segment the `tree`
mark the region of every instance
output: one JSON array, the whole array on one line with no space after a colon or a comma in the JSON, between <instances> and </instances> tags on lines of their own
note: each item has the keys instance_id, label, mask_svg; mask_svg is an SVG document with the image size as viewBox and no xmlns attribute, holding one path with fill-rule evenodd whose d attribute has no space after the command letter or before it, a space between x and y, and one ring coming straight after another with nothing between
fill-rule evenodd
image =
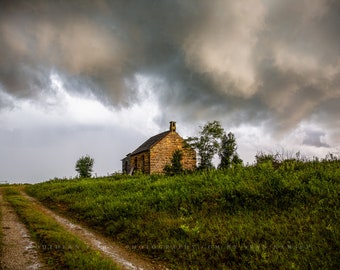
<instances>
[{"instance_id":1,"label":"tree","mask_svg":"<svg viewBox=\"0 0 340 270\"><path fill-rule=\"evenodd\" d=\"M265 153L261 151L262 152L258 152L255 157L256 159L256 165L267 164L265 163L270 164L274 167L277 168L280 166L279 153L273 154L271 154Z\"/></svg>"},{"instance_id":2,"label":"tree","mask_svg":"<svg viewBox=\"0 0 340 270\"><path fill-rule=\"evenodd\" d=\"M233 133L229 131L228 135L224 134L221 140L221 145L219 151L220 163L218 167L222 169L225 168L229 168L233 165L238 164L242 164L243 161L240 159L236 151L237 150L237 146L235 137Z\"/></svg>"},{"instance_id":3,"label":"tree","mask_svg":"<svg viewBox=\"0 0 340 270\"><path fill-rule=\"evenodd\" d=\"M212 160L214 156L218 151L220 147L220 142L224 131L219 121L212 121L214 122L209 122L204 126L200 132L200 137L190 137L185 141L198 152L199 160L199 169L209 169L213 168Z\"/></svg>"},{"instance_id":4,"label":"tree","mask_svg":"<svg viewBox=\"0 0 340 270\"><path fill-rule=\"evenodd\" d=\"M93 170L94 159L87 155L85 156L81 156L83 157L79 158L77 162L76 161L75 170L80 174L78 175L82 178L91 177L91 174Z\"/></svg>"},{"instance_id":5,"label":"tree","mask_svg":"<svg viewBox=\"0 0 340 270\"><path fill-rule=\"evenodd\" d=\"M165 174L169 175L173 175L182 173L183 172L183 168L181 162L183 155L181 151L177 149L177 150L174 151L171 161L171 165L169 165L169 164L164 167L164 170Z\"/></svg>"}]
</instances>

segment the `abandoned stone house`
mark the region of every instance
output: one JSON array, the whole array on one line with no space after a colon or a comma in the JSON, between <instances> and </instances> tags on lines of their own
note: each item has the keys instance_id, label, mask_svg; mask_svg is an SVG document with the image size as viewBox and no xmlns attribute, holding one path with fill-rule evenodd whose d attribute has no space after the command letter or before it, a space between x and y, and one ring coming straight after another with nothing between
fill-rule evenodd
<instances>
[{"instance_id":1,"label":"abandoned stone house","mask_svg":"<svg viewBox=\"0 0 340 270\"><path fill-rule=\"evenodd\" d=\"M163 173L164 168L167 164L171 164L171 161L174 151L178 149L182 152L182 159L181 161L183 169L188 170L192 170L196 168L196 154L195 150L188 146L184 147L184 140L176 131L176 122L171 121L169 130L156 135L150 138L132 152L126 155L126 157L122 159L122 169L123 173L131 173L138 171L146 174Z\"/></svg>"}]
</instances>

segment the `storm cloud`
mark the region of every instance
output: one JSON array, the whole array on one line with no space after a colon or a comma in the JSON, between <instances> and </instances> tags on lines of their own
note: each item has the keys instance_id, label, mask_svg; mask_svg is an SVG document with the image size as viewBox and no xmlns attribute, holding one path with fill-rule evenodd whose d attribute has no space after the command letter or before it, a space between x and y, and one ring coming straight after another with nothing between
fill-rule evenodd
<instances>
[{"instance_id":1,"label":"storm cloud","mask_svg":"<svg viewBox=\"0 0 340 270\"><path fill-rule=\"evenodd\" d=\"M126 1L87 0L61 1L36 0L32 1L2 1L0 13L0 112L13 108L16 100L28 100L44 107L53 106L49 102L51 96L56 95L53 78L58 77L67 92L86 97L92 96L109 108L119 109L130 108L142 102L146 94L139 91L141 81L148 85L147 95L151 95L162 111L154 120L162 125L171 119L189 123L205 120L219 120L229 126L239 127L246 124L262 128L273 137L281 138L293 130L308 125L326 130L328 142L320 145L337 147L340 143L340 34L340 2L333 0L289 0L285 1L245 0L236 1L228 0L207 1L203 0L160 1L150 0ZM312 133L304 140L305 145L319 143L320 134Z\"/></svg>"},{"instance_id":2,"label":"storm cloud","mask_svg":"<svg viewBox=\"0 0 340 270\"><path fill-rule=\"evenodd\" d=\"M315 0L309 1L236 1L217 0L212 2L202 1L151 1L29 1L10 1L3 3L1 9L0 80L4 91L19 98L36 98L41 91L48 91L51 83L49 73L57 72L70 84L68 91L84 91L88 89L110 104L117 106L128 106L137 101L135 75L141 75L155 82L152 91L169 110L174 108L190 118L199 117L206 107L222 115L228 115L232 121L257 121L254 115L266 115L278 131L290 129L312 114L317 114L325 102L340 98L339 80L340 72L340 45L338 31L340 24L340 4L336 1ZM239 119L238 110L241 106L245 108L244 119Z\"/></svg>"}]
</instances>

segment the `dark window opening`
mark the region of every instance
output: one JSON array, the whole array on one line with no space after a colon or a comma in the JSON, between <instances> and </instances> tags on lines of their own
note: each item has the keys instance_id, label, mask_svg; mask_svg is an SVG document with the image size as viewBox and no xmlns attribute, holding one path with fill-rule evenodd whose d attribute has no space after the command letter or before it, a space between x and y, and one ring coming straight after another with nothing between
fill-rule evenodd
<instances>
[{"instance_id":1,"label":"dark window opening","mask_svg":"<svg viewBox=\"0 0 340 270\"><path fill-rule=\"evenodd\" d=\"M145 173L145 158L143 154L142 157L142 165L141 163L142 168L141 168L143 173Z\"/></svg>"}]
</instances>

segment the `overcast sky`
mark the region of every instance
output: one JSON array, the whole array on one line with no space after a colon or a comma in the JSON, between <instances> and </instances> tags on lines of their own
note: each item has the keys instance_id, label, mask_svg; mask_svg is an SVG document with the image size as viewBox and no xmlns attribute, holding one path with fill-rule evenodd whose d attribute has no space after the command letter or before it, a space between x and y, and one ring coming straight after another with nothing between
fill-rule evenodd
<instances>
[{"instance_id":1,"label":"overcast sky","mask_svg":"<svg viewBox=\"0 0 340 270\"><path fill-rule=\"evenodd\" d=\"M208 121L219 120L227 132L231 131L236 135L240 157L246 162L252 163L257 151L294 153L298 151L305 155L323 157L328 153L340 153L340 2L336 0L207 0L134 0L16 1L1 1L0 16L0 181L36 183L57 177L76 177L75 163L80 156L87 154L95 159L94 171L99 176L121 170L121 159L151 136L168 129L170 120L177 121L177 131L184 137L197 135L199 128Z\"/></svg>"}]
</instances>

